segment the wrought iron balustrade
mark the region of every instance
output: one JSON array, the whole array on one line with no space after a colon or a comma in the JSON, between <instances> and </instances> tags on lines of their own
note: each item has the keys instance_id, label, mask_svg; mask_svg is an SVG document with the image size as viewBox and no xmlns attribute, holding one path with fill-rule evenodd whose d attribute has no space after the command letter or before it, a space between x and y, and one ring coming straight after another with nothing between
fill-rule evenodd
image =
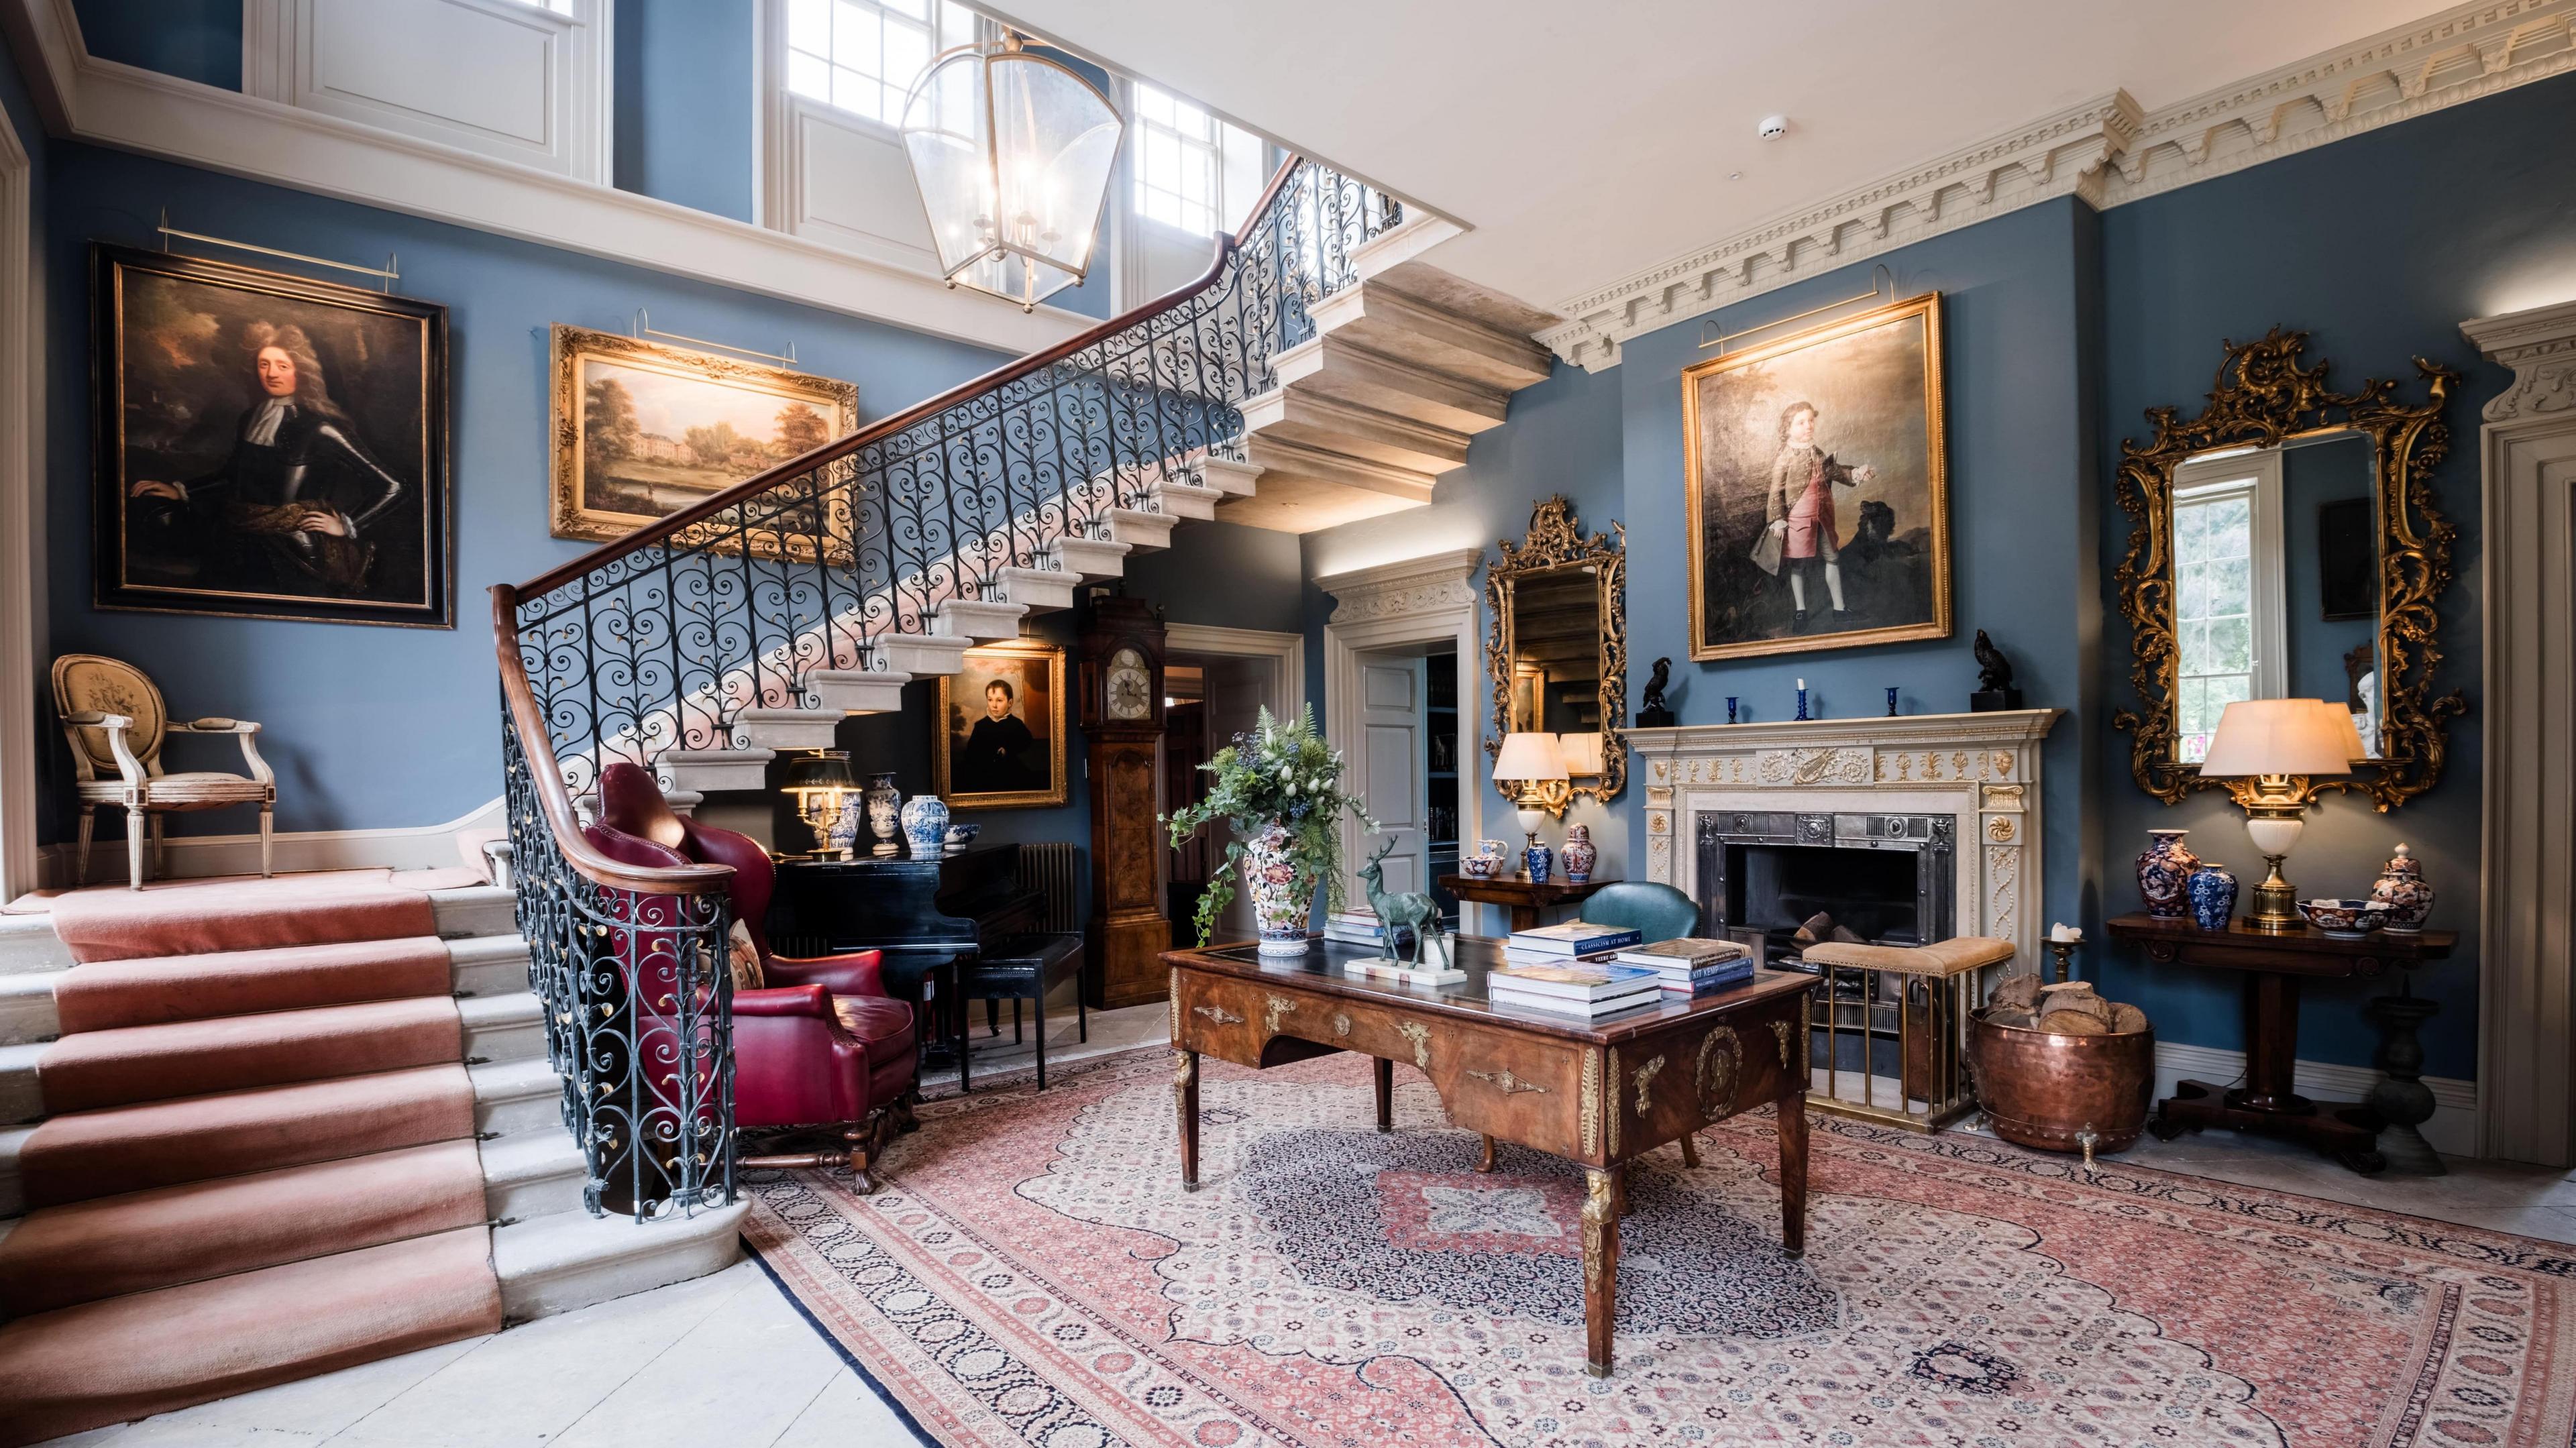
<instances>
[{"instance_id":1,"label":"wrought iron balustrade","mask_svg":"<svg viewBox=\"0 0 2576 1448\"><path fill-rule=\"evenodd\" d=\"M742 744L746 711L817 707L824 672L885 672L887 642L935 632L941 605L1006 598L1016 570L1060 572L1059 541L1107 539L1119 514L1157 514L1162 485L1199 483L1208 458L1245 458L1242 403L1274 388L1276 355L1315 336L1314 306L1358 282L1357 249L1402 222L1400 206L1352 179L1294 157L1276 175L1238 236L1219 238L1209 271L1187 287L764 473L524 584L493 589L520 911L566 1092L566 1122L591 1158L591 1202L644 1212L730 1198L731 1082L723 867L642 871L605 859L580 835L577 805L617 759L651 768L666 752L723 750Z\"/></svg>"}]
</instances>

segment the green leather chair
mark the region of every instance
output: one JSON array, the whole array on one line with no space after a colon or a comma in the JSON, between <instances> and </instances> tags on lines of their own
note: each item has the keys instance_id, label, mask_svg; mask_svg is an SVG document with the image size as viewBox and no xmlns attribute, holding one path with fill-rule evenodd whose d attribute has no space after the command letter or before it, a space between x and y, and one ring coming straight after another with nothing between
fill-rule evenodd
<instances>
[{"instance_id":1,"label":"green leather chair","mask_svg":"<svg viewBox=\"0 0 2576 1448\"><path fill-rule=\"evenodd\" d=\"M1578 913L1582 920L1595 924L1635 928L1641 932L1645 944L1692 935L1699 925L1699 907L1683 892L1666 884L1628 881L1608 884L1581 902Z\"/></svg>"}]
</instances>

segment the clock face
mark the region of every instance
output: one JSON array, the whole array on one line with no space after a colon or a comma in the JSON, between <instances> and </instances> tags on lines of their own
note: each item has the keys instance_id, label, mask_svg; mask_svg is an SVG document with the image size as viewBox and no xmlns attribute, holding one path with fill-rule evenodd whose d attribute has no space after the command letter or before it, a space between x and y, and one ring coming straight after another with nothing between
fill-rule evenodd
<instances>
[{"instance_id":1,"label":"clock face","mask_svg":"<svg viewBox=\"0 0 2576 1448\"><path fill-rule=\"evenodd\" d=\"M1150 673L1141 655L1134 648L1120 648L1109 660L1106 673L1106 712L1111 719L1140 720L1150 716L1152 707Z\"/></svg>"}]
</instances>

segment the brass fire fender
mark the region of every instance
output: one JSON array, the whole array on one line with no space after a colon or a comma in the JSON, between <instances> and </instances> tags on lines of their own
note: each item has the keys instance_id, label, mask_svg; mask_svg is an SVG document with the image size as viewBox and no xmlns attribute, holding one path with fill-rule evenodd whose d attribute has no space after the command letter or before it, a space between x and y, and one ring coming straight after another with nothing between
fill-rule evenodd
<instances>
[{"instance_id":1,"label":"brass fire fender","mask_svg":"<svg viewBox=\"0 0 2576 1448\"><path fill-rule=\"evenodd\" d=\"M1487 754L1498 755L1503 737L1510 732L1511 637L1510 633L1511 581L1519 575L1590 562L1598 568L1602 630L1598 696L1602 713L1603 769L1597 784L1560 786L1546 793L1546 808L1560 818L1574 795L1588 794L1604 804L1622 792L1627 765L1624 726L1626 711L1626 617L1624 591L1624 523L1613 521L1610 532L1583 539L1571 504L1560 494L1535 504L1524 542L1498 539L1501 560L1488 567L1485 592L1489 626L1484 652L1492 697L1492 726L1484 743ZM1507 801L1516 798L1498 779L1493 786Z\"/></svg>"},{"instance_id":2,"label":"brass fire fender","mask_svg":"<svg viewBox=\"0 0 2576 1448\"><path fill-rule=\"evenodd\" d=\"M2258 341L2228 343L2205 409L2186 422L2172 406L2147 409L2156 434L2145 447L2123 439L2114 495L2133 523L2127 549L2115 575L2120 608L2133 630L2132 682L2144 709L2114 711L2113 726L2133 732L2132 771L2139 788L2172 806L2193 789L2226 789L2243 804L2253 781L2208 779L2169 757L2176 713L2177 642L2173 620L2171 479L2175 468L2189 457L2227 446L2275 446L2300 434L2349 428L2373 439L2381 566L2380 647L2384 759L2359 766L2351 779L2292 779L2302 803L2332 789L2366 793L2382 813L2434 786L2446 754L2445 720L2468 712L2462 692L2429 698L2432 671L2441 658L2435 601L2451 581L2451 549L2457 530L2431 505L2429 475L2447 452L2448 430L2440 415L2461 374L2419 357L2413 362L2430 400L2413 406L2396 399L2397 380L2367 379L2353 395L2331 392L2324 385L2329 362L2299 366L2307 333L2275 327Z\"/></svg>"}]
</instances>

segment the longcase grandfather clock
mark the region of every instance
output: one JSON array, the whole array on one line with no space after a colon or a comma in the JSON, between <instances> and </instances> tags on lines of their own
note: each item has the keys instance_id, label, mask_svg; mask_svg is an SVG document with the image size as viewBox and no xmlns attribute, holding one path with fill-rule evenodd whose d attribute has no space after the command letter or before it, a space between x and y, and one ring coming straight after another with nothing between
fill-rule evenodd
<instances>
[{"instance_id":1,"label":"longcase grandfather clock","mask_svg":"<svg viewBox=\"0 0 2576 1448\"><path fill-rule=\"evenodd\" d=\"M1087 931L1090 985L1100 1006L1111 1008L1161 1000L1168 994L1168 974L1158 958L1172 940L1160 885L1157 809L1157 749L1165 726L1164 687L1166 632L1157 610L1144 600L1090 593L1081 636L1078 695L1088 748L1094 903Z\"/></svg>"}]
</instances>

